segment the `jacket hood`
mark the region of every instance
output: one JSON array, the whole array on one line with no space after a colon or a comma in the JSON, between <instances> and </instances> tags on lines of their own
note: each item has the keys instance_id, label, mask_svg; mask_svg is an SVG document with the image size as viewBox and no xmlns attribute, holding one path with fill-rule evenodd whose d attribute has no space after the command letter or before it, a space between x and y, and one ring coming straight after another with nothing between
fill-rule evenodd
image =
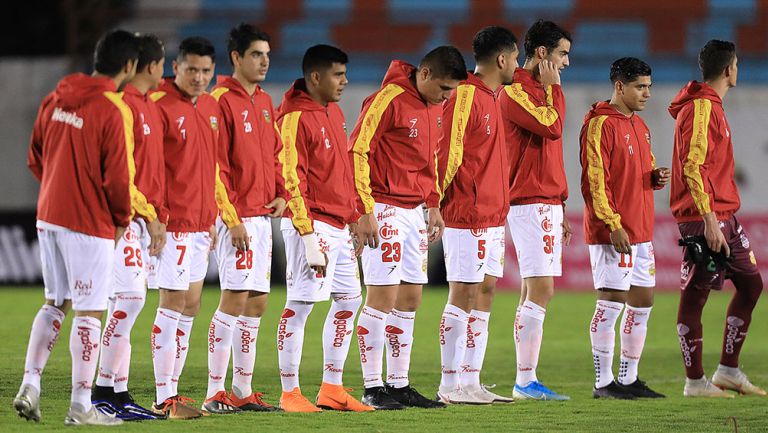
<instances>
[{"instance_id":1,"label":"jacket hood","mask_svg":"<svg viewBox=\"0 0 768 433\"><path fill-rule=\"evenodd\" d=\"M628 120L634 117L634 113L632 116L627 116L622 113L615 107L611 105L609 101L600 101L593 104L589 112L585 116L584 121L585 123L591 119L595 117L601 116L605 115L610 117L614 117L618 119L624 119Z\"/></svg>"},{"instance_id":2,"label":"jacket hood","mask_svg":"<svg viewBox=\"0 0 768 433\"><path fill-rule=\"evenodd\" d=\"M496 89L491 89L476 75L472 71L468 71L466 80L463 80L463 83L471 84L484 91L491 94L495 94ZM498 87L503 89L503 86Z\"/></svg>"},{"instance_id":3,"label":"jacket hood","mask_svg":"<svg viewBox=\"0 0 768 433\"><path fill-rule=\"evenodd\" d=\"M290 88L285 92L283 100L278 110L281 114L283 114L295 111L323 111L327 107L325 107L313 99L312 99L307 90L305 80L302 78L296 80Z\"/></svg>"},{"instance_id":4,"label":"jacket hood","mask_svg":"<svg viewBox=\"0 0 768 433\"><path fill-rule=\"evenodd\" d=\"M527 83L535 87L539 87L543 88L543 85L539 81L535 79L533 74L529 71L522 67L519 67L515 69L513 77L513 83Z\"/></svg>"},{"instance_id":5,"label":"jacket hood","mask_svg":"<svg viewBox=\"0 0 768 433\"><path fill-rule=\"evenodd\" d=\"M681 89L672 101L668 109L672 117L676 119L678 114L686 104L696 99L708 99L718 104L722 104L722 101L720 97L712 87L705 83L693 80Z\"/></svg>"},{"instance_id":6,"label":"jacket hood","mask_svg":"<svg viewBox=\"0 0 768 433\"><path fill-rule=\"evenodd\" d=\"M251 97L250 96L242 85L238 80L231 76L219 75L217 77L216 86L220 87L224 87L232 91L238 92L247 97ZM262 92L262 89L257 83L254 95Z\"/></svg>"},{"instance_id":7,"label":"jacket hood","mask_svg":"<svg viewBox=\"0 0 768 433\"><path fill-rule=\"evenodd\" d=\"M416 72L417 68L406 62L398 60L393 60L390 65L383 79L382 86L383 87L389 84L396 84L420 99L423 99L419 93L415 85L411 80L411 78Z\"/></svg>"},{"instance_id":8,"label":"jacket hood","mask_svg":"<svg viewBox=\"0 0 768 433\"><path fill-rule=\"evenodd\" d=\"M63 108L76 108L82 106L91 98L109 91L116 91L116 86L113 80L108 77L94 77L79 73L65 76L58 84L54 92L54 101Z\"/></svg>"}]
</instances>

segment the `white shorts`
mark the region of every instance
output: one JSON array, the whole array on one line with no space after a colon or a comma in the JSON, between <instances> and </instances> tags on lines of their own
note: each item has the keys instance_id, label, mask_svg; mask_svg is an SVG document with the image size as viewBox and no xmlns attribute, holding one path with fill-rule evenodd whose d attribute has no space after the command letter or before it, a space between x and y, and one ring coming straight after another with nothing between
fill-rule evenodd
<instances>
[{"instance_id":1,"label":"white shorts","mask_svg":"<svg viewBox=\"0 0 768 433\"><path fill-rule=\"evenodd\" d=\"M511 205L507 219L507 223L516 251L520 272L522 278L546 276L560 277L562 273L562 237L563 209L562 205L539 204Z\"/></svg>"},{"instance_id":2,"label":"white shorts","mask_svg":"<svg viewBox=\"0 0 768 433\"><path fill-rule=\"evenodd\" d=\"M646 287L655 287L655 261L653 245L650 241L632 246L632 255L617 253L612 245L589 245L590 258L595 289L603 288L627 291L631 286Z\"/></svg>"},{"instance_id":3,"label":"white shorts","mask_svg":"<svg viewBox=\"0 0 768 433\"><path fill-rule=\"evenodd\" d=\"M270 217L265 216L258 217L246 217L241 219L249 235L249 248L246 252L239 250L232 245L230 231L220 217L216 219L217 236L216 255L218 265L220 285L222 290L250 290L268 293L270 289L270 278L272 255L272 229Z\"/></svg>"},{"instance_id":4,"label":"white shorts","mask_svg":"<svg viewBox=\"0 0 768 433\"><path fill-rule=\"evenodd\" d=\"M151 240L143 220L139 219L131 221L123 236L118 240L114 252L115 263L114 268L113 293L126 293L145 292L146 277L149 264L148 248Z\"/></svg>"},{"instance_id":5,"label":"white shorts","mask_svg":"<svg viewBox=\"0 0 768 433\"><path fill-rule=\"evenodd\" d=\"M306 258L304 243L288 218L283 218L281 222L281 229L284 241L286 254L286 271L287 299L293 301L315 302L328 300L332 293L337 294L356 295L361 293L361 285L357 258L354 251L353 243L347 228L340 229L319 221L313 223L320 247L327 256L328 260L325 277L320 276L309 267Z\"/></svg>"},{"instance_id":6,"label":"white shorts","mask_svg":"<svg viewBox=\"0 0 768 433\"><path fill-rule=\"evenodd\" d=\"M158 256L151 256L148 258L144 257L147 264L146 272L147 270L147 285L148 289L158 289L157 277L158 261Z\"/></svg>"},{"instance_id":7,"label":"white shorts","mask_svg":"<svg viewBox=\"0 0 768 433\"><path fill-rule=\"evenodd\" d=\"M380 242L378 248L365 247L362 254L362 266L365 285L394 285L402 283L427 284L428 247L429 248L424 212L421 206L411 209L376 203L374 209L374 214L378 222Z\"/></svg>"},{"instance_id":8,"label":"white shorts","mask_svg":"<svg viewBox=\"0 0 768 433\"><path fill-rule=\"evenodd\" d=\"M61 306L66 299L71 299L74 311L105 311L108 306L108 299L112 292L115 241L111 239L106 239L77 232L61 227L38 221L37 228L45 289L45 298L54 302L55 306Z\"/></svg>"},{"instance_id":9,"label":"white shorts","mask_svg":"<svg viewBox=\"0 0 768 433\"><path fill-rule=\"evenodd\" d=\"M172 290L188 290L190 283L202 281L205 277L207 271L210 246L212 241L209 232L168 232L166 245L159 255L157 265L157 283L160 288Z\"/></svg>"},{"instance_id":10,"label":"white shorts","mask_svg":"<svg viewBox=\"0 0 768 433\"><path fill-rule=\"evenodd\" d=\"M501 278L503 274L505 243L505 227L496 227L476 229L468 229L446 228L442 237L447 277L448 282L481 283L486 275Z\"/></svg>"}]
</instances>

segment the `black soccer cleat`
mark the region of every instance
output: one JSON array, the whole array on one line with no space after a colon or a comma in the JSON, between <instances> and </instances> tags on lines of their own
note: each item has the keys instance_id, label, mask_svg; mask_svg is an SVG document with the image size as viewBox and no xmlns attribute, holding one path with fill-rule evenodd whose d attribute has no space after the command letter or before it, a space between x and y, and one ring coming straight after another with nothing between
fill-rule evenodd
<instances>
[{"instance_id":1,"label":"black soccer cleat","mask_svg":"<svg viewBox=\"0 0 768 433\"><path fill-rule=\"evenodd\" d=\"M118 414L117 416L126 421L155 420L164 419L163 417L155 413L149 409L143 407L134 401L134 399L128 391L120 392L114 394L119 405L121 405L123 414Z\"/></svg>"},{"instance_id":2,"label":"black soccer cleat","mask_svg":"<svg viewBox=\"0 0 768 433\"><path fill-rule=\"evenodd\" d=\"M594 388L593 393L593 397L596 399L612 399L631 400L636 399L636 396L630 392L622 388L616 381L612 381L611 383L606 386L598 388Z\"/></svg>"},{"instance_id":3,"label":"black soccer cleat","mask_svg":"<svg viewBox=\"0 0 768 433\"><path fill-rule=\"evenodd\" d=\"M651 389L642 381L638 378L636 381L629 385L625 385L617 383L618 387L626 392L630 393L636 397L643 398L665 398L666 396Z\"/></svg>"},{"instance_id":4,"label":"black soccer cleat","mask_svg":"<svg viewBox=\"0 0 768 433\"><path fill-rule=\"evenodd\" d=\"M377 386L379 387L365 388L365 389L362 399L361 398L362 403L372 407L377 410L394 410L405 409L406 407L391 396L383 386Z\"/></svg>"},{"instance_id":5,"label":"black soccer cleat","mask_svg":"<svg viewBox=\"0 0 768 433\"><path fill-rule=\"evenodd\" d=\"M408 385L402 388L395 388L389 385L386 385L386 392L395 400L401 404L408 407L415 407L428 409L437 408L444 408L448 406L445 403L429 399L422 395L412 387Z\"/></svg>"}]
</instances>

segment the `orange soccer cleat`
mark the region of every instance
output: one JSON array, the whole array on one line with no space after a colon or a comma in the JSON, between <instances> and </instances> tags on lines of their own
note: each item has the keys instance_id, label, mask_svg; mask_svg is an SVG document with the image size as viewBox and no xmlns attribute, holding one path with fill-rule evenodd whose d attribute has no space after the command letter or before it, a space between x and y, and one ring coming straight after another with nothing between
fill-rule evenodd
<instances>
[{"instance_id":1,"label":"orange soccer cleat","mask_svg":"<svg viewBox=\"0 0 768 433\"><path fill-rule=\"evenodd\" d=\"M287 412L300 412L304 413L315 412L322 412L322 410L313 404L305 397L301 393L299 387L297 387L288 392L284 391L282 393L279 404L280 408Z\"/></svg>"},{"instance_id":2,"label":"orange soccer cleat","mask_svg":"<svg viewBox=\"0 0 768 433\"><path fill-rule=\"evenodd\" d=\"M343 387L343 385L336 385L323 382L317 396L316 405L323 409L343 411L364 412L376 410L373 407L363 404L348 393L352 389Z\"/></svg>"}]
</instances>

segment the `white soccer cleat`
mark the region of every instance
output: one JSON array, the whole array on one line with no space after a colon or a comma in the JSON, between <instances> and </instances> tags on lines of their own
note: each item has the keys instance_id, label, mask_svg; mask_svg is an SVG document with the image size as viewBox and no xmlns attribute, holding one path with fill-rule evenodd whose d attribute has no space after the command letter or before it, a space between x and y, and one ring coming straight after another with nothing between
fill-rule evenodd
<instances>
[{"instance_id":1,"label":"white soccer cleat","mask_svg":"<svg viewBox=\"0 0 768 433\"><path fill-rule=\"evenodd\" d=\"M39 403L39 391L31 385L27 384L21 387L13 402L14 407L20 417L37 422L40 422L41 418Z\"/></svg>"},{"instance_id":2,"label":"white soccer cleat","mask_svg":"<svg viewBox=\"0 0 768 433\"><path fill-rule=\"evenodd\" d=\"M720 365L713 375L712 378L711 383L721 389L726 390L732 390L744 395L755 395L764 396L766 395L766 391L750 382L745 373L742 372L741 369L733 369Z\"/></svg>"},{"instance_id":3,"label":"white soccer cleat","mask_svg":"<svg viewBox=\"0 0 768 433\"><path fill-rule=\"evenodd\" d=\"M113 415L107 415L99 411L93 406L87 411L85 411L81 404L72 403L65 419L64 424L69 426L88 425L111 426L123 424L123 420L117 418Z\"/></svg>"},{"instance_id":4,"label":"white soccer cleat","mask_svg":"<svg viewBox=\"0 0 768 433\"><path fill-rule=\"evenodd\" d=\"M459 388L447 390L439 389L437 395L437 400L446 404L491 404L493 401L486 398L481 398L471 395L461 388Z\"/></svg>"},{"instance_id":5,"label":"white soccer cleat","mask_svg":"<svg viewBox=\"0 0 768 433\"><path fill-rule=\"evenodd\" d=\"M501 396L490 391L495 385L488 386L484 385L475 385L471 385L462 387L463 391L468 395L478 401L481 401L489 403L514 403L514 398Z\"/></svg>"},{"instance_id":6,"label":"white soccer cleat","mask_svg":"<svg viewBox=\"0 0 768 433\"><path fill-rule=\"evenodd\" d=\"M717 387L704 376L699 379L692 379L686 378L686 381L683 392L685 397L696 397L719 398L734 398L734 395Z\"/></svg>"}]
</instances>

